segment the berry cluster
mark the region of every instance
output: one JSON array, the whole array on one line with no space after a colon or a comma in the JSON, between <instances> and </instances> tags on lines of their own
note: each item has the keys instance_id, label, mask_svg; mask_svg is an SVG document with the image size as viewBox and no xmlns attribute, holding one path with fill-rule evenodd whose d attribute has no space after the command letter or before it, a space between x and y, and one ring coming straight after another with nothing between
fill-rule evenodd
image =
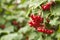
<instances>
[{"instance_id":1,"label":"berry cluster","mask_svg":"<svg viewBox=\"0 0 60 40\"><path fill-rule=\"evenodd\" d=\"M51 4L49 3L46 4L41 6L43 10L50 10Z\"/></svg>"},{"instance_id":2,"label":"berry cluster","mask_svg":"<svg viewBox=\"0 0 60 40\"><path fill-rule=\"evenodd\" d=\"M33 26L35 28L39 27L43 21L43 18L39 16L33 15L29 16L31 17L32 21L29 22L30 26Z\"/></svg>"},{"instance_id":3,"label":"berry cluster","mask_svg":"<svg viewBox=\"0 0 60 40\"><path fill-rule=\"evenodd\" d=\"M44 28L38 27L37 30L38 32L42 32L48 34L52 34L53 32L53 30L49 30Z\"/></svg>"},{"instance_id":4,"label":"berry cluster","mask_svg":"<svg viewBox=\"0 0 60 40\"><path fill-rule=\"evenodd\" d=\"M44 24L43 23L43 18L40 16L34 15L29 16L31 17L32 21L29 22L30 26L34 27L38 32L42 32L48 34L52 34L53 32L53 30L50 30L46 29Z\"/></svg>"},{"instance_id":5,"label":"berry cluster","mask_svg":"<svg viewBox=\"0 0 60 40\"><path fill-rule=\"evenodd\" d=\"M54 3L52 0L51 2L49 2L41 6L41 8L45 11L46 10L50 10L51 5L55 4Z\"/></svg>"}]
</instances>

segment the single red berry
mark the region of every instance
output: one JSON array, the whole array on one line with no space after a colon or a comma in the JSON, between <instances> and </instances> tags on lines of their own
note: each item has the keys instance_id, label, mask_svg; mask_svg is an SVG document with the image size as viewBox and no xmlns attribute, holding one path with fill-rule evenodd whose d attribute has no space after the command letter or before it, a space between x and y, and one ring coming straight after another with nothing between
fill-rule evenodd
<instances>
[{"instance_id":1,"label":"single red berry","mask_svg":"<svg viewBox=\"0 0 60 40\"><path fill-rule=\"evenodd\" d=\"M30 21L29 24L32 28L32 26L35 27L37 26L35 25L36 23L32 21Z\"/></svg>"},{"instance_id":2,"label":"single red berry","mask_svg":"<svg viewBox=\"0 0 60 40\"><path fill-rule=\"evenodd\" d=\"M0 25L0 28L4 29L5 27L5 25Z\"/></svg>"},{"instance_id":3,"label":"single red berry","mask_svg":"<svg viewBox=\"0 0 60 40\"><path fill-rule=\"evenodd\" d=\"M51 34L52 32L53 34L53 30L49 30Z\"/></svg>"},{"instance_id":4,"label":"single red berry","mask_svg":"<svg viewBox=\"0 0 60 40\"><path fill-rule=\"evenodd\" d=\"M48 29L47 34L52 34L53 32L53 30L49 30Z\"/></svg>"},{"instance_id":5,"label":"single red berry","mask_svg":"<svg viewBox=\"0 0 60 40\"><path fill-rule=\"evenodd\" d=\"M42 28L40 27L38 27L37 30L38 32L42 32Z\"/></svg>"},{"instance_id":6,"label":"single red berry","mask_svg":"<svg viewBox=\"0 0 60 40\"><path fill-rule=\"evenodd\" d=\"M31 14L30 16L32 20L35 20L35 15Z\"/></svg>"},{"instance_id":7,"label":"single red berry","mask_svg":"<svg viewBox=\"0 0 60 40\"><path fill-rule=\"evenodd\" d=\"M44 29L43 33L46 33L47 29Z\"/></svg>"},{"instance_id":8,"label":"single red berry","mask_svg":"<svg viewBox=\"0 0 60 40\"><path fill-rule=\"evenodd\" d=\"M45 29L42 29L43 34L45 31Z\"/></svg>"},{"instance_id":9,"label":"single red berry","mask_svg":"<svg viewBox=\"0 0 60 40\"><path fill-rule=\"evenodd\" d=\"M14 25L18 25L18 22L15 20L13 20L12 23Z\"/></svg>"}]
</instances>

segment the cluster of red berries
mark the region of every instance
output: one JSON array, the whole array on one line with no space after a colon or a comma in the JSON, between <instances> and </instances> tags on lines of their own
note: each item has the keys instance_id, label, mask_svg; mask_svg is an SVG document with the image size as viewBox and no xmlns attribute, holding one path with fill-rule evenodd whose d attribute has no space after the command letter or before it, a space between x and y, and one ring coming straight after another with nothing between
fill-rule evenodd
<instances>
[{"instance_id":1,"label":"cluster of red berries","mask_svg":"<svg viewBox=\"0 0 60 40\"><path fill-rule=\"evenodd\" d=\"M43 22L43 18L39 16L31 14L33 15L29 16L31 17L32 21L29 22L30 26L33 26L35 28L39 27L41 25L39 24Z\"/></svg>"},{"instance_id":2,"label":"cluster of red berries","mask_svg":"<svg viewBox=\"0 0 60 40\"><path fill-rule=\"evenodd\" d=\"M41 6L43 10L50 10L51 4L49 3L46 4Z\"/></svg>"},{"instance_id":3,"label":"cluster of red berries","mask_svg":"<svg viewBox=\"0 0 60 40\"><path fill-rule=\"evenodd\" d=\"M48 34L52 34L53 32L53 30L51 30L45 29L45 25L43 23L43 18L41 16L33 15L33 14L29 17L31 17L32 21L29 22L30 26L35 28L38 32L42 32Z\"/></svg>"},{"instance_id":4,"label":"cluster of red berries","mask_svg":"<svg viewBox=\"0 0 60 40\"><path fill-rule=\"evenodd\" d=\"M1 26L0 24L0 28L4 29L5 27L5 25L3 23Z\"/></svg>"},{"instance_id":5,"label":"cluster of red berries","mask_svg":"<svg viewBox=\"0 0 60 40\"><path fill-rule=\"evenodd\" d=\"M46 10L50 10L52 4L53 6L54 2L52 1L50 2L49 2L41 6L44 11Z\"/></svg>"},{"instance_id":6,"label":"cluster of red berries","mask_svg":"<svg viewBox=\"0 0 60 40\"><path fill-rule=\"evenodd\" d=\"M44 28L38 27L37 30L38 32L42 32L48 34L52 34L53 32L53 30L49 30Z\"/></svg>"}]
</instances>

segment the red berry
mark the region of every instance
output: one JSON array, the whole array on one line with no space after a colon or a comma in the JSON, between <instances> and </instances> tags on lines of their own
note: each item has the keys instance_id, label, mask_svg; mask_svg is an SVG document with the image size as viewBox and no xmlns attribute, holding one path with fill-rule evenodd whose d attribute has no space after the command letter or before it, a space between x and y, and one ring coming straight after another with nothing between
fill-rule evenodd
<instances>
[{"instance_id":1,"label":"red berry","mask_svg":"<svg viewBox=\"0 0 60 40\"><path fill-rule=\"evenodd\" d=\"M49 30L48 29L47 34L52 34L53 32L53 30Z\"/></svg>"},{"instance_id":2,"label":"red berry","mask_svg":"<svg viewBox=\"0 0 60 40\"><path fill-rule=\"evenodd\" d=\"M14 21L12 21L13 26L14 25L18 25L18 23L15 19Z\"/></svg>"},{"instance_id":3,"label":"red berry","mask_svg":"<svg viewBox=\"0 0 60 40\"><path fill-rule=\"evenodd\" d=\"M45 31L45 29L42 29L43 34Z\"/></svg>"},{"instance_id":4,"label":"red berry","mask_svg":"<svg viewBox=\"0 0 60 40\"><path fill-rule=\"evenodd\" d=\"M40 27L38 27L37 30L38 32L42 32L42 28Z\"/></svg>"},{"instance_id":5,"label":"red berry","mask_svg":"<svg viewBox=\"0 0 60 40\"><path fill-rule=\"evenodd\" d=\"M4 29L5 27L5 25L0 25L0 28Z\"/></svg>"},{"instance_id":6,"label":"red berry","mask_svg":"<svg viewBox=\"0 0 60 40\"><path fill-rule=\"evenodd\" d=\"M43 33L46 33L47 29L46 30L45 28Z\"/></svg>"},{"instance_id":7,"label":"red berry","mask_svg":"<svg viewBox=\"0 0 60 40\"><path fill-rule=\"evenodd\" d=\"M53 34L53 30L49 30L51 34L52 32Z\"/></svg>"},{"instance_id":8,"label":"red berry","mask_svg":"<svg viewBox=\"0 0 60 40\"><path fill-rule=\"evenodd\" d=\"M35 15L31 14L30 16L32 20L35 20Z\"/></svg>"},{"instance_id":9,"label":"red berry","mask_svg":"<svg viewBox=\"0 0 60 40\"><path fill-rule=\"evenodd\" d=\"M32 21L30 21L29 24L32 28Z\"/></svg>"},{"instance_id":10,"label":"red berry","mask_svg":"<svg viewBox=\"0 0 60 40\"><path fill-rule=\"evenodd\" d=\"M30 21L29 24L31 27L36 25L35 24L33 21L32 21Z\"/></svg>"}]
</instances>

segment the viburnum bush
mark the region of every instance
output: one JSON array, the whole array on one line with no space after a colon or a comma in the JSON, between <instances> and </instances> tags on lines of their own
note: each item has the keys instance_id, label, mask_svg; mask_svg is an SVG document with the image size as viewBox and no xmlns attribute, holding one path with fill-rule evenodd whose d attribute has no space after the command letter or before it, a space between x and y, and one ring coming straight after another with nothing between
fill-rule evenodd
<instances>
[{"instance_id":1,"label":"viburnum bush","mask_svg":"<svg viewBox=\"0 0 60 40\"><path fill-rule=\"evenodd\" d=\"M60 0L0 0L0 40L60 40Z\"/></svg>"}]
</instances>

